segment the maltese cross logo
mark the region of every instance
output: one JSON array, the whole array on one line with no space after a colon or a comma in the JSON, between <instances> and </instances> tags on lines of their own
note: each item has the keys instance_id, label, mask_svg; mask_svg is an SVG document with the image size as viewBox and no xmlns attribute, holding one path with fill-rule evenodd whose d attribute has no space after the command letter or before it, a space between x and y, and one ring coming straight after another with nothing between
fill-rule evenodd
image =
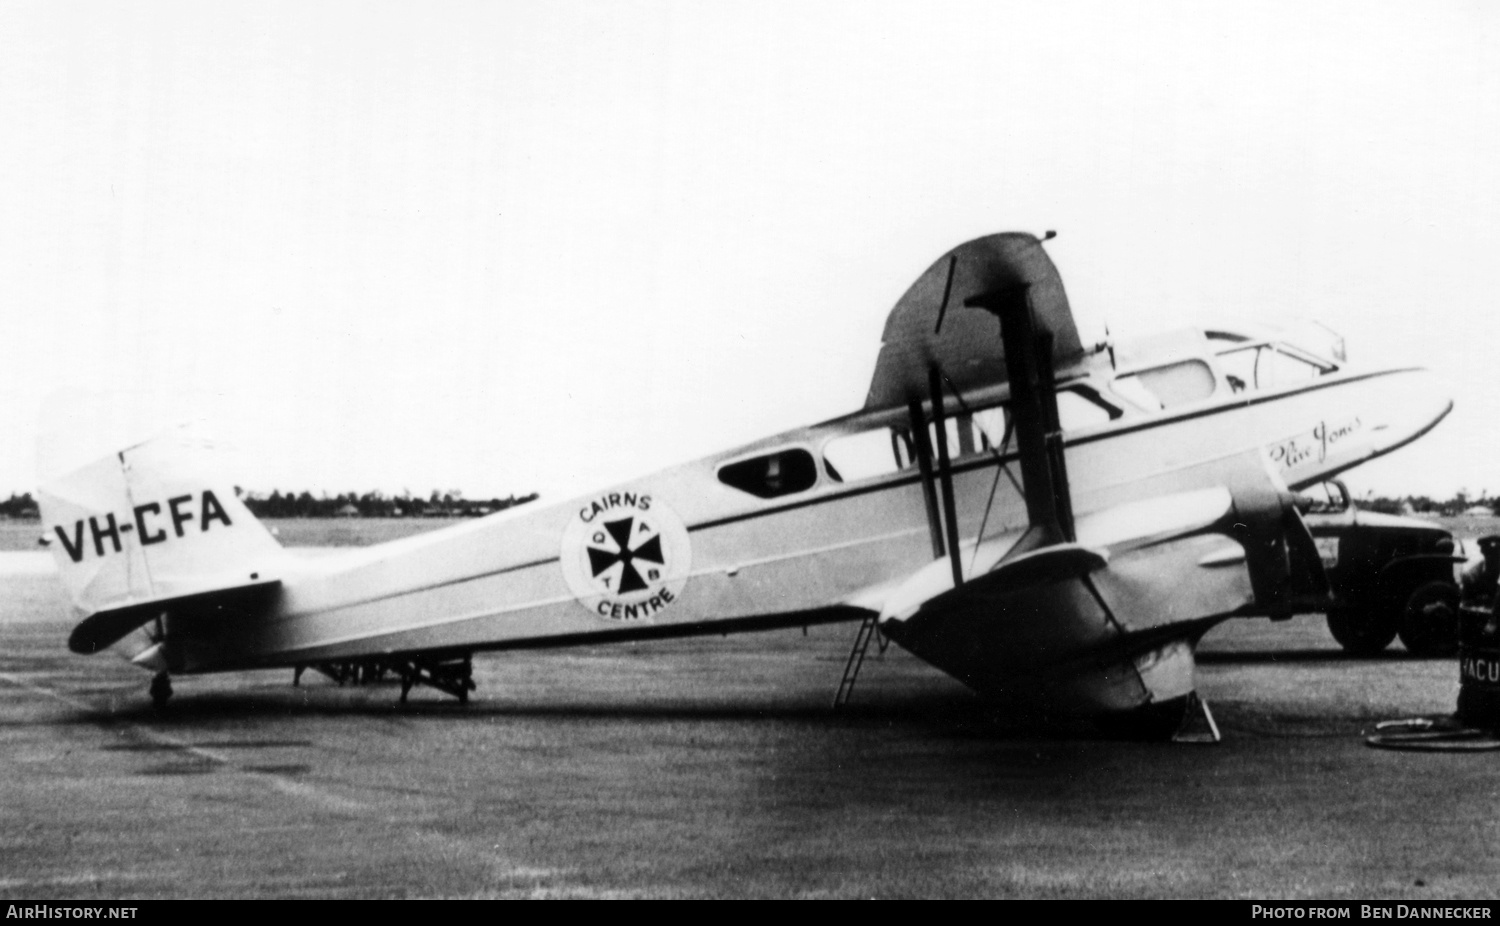
<instances>
[{"instance_id":1,"label":"maltese cross logo","mask_svg":"<svg viewBox=\"0 0 1500 926\"><path fill-rule=\"evenodd\" d=\"M559 564L563 577L578 604L596 617L615 622L650 621L677 602L691 574L691 545L687 528L668 503L648 492L624 488L585 499L566 525L561 536Z\"/></svg>"},{"instance_id":2,"label":"maltese cross logo","mask_svg":"<svg viewBox=\"0 0 1500 926\"><path fill-rule=\"evenodd\" d=\"M661 568L648 568L645 564L653 564L657 567L665 567L665 562L660 535L653 531L646 522L628 518L603 523L605 532L595 532L587 551L593 578L615 593L626 594L647 589L661 577Z\"/></svg>"}]
</instances>

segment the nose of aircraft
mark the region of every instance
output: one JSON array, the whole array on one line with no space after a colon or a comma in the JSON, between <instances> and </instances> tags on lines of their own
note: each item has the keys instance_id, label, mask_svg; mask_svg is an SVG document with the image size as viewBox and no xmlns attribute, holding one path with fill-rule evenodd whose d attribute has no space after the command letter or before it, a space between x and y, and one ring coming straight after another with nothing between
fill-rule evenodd
<instances>
[{"instance_id":1,"label":"nose of aircraft","mask_svg":"<svg viewBox=\"0 0 1500 926\"><path fill-rule=\"evenodd\" d=\"M1452 388L1442 377L1424 369L1408 369L1372 378L1370 445L1371 454L1376 456L1389 452L1424 435L1441 421L1453 409Z\"/></svg>"},{"instance_id":2,"label":"nose of aircraft","mask_svg":"<svg viewBox=\"0 0 1500 926\"><path fill-rule=\"evenodd\" d=\"M1411 368L1350 375L1340 382L1328 384L1319 400L1321 420L1308 432L1268 448L1273 461L1281 466L1285 481L1292 487L1305 485L1400 448L1427 433L1447 415L1453 407L1452 390L1442 378L1425 369Z\"/></svg>"}]
</instances>

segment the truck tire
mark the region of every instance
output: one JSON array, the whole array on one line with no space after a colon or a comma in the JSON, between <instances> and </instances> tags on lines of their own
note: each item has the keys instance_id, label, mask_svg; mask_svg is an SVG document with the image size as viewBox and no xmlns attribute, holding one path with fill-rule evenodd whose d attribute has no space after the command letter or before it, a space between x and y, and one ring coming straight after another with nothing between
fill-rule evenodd
<instances>
[{"instance_id":1,"label":"truck tire","mask_svg":"<svg viewBox=\"0 0 1500 926\"><path fill-rule=\"evenodd\" d=\"M1330 634L1350 656L1367 657L1379 655L1397 635L1397 621L1395 612L1382 609L1366 609L1343 607L1329 608L1326 619Z\"/></svg>"},{"instance_id":2,"label":"truck tire","mask_svg":"<svg viewBox=\"0 0 1500 926\"><path fill-rule=\"evenodd\" d=\"M1398 633L1403 644L1412 655L1424 657L1445 657L1454 655L1457 651L1459 591L1452 583L1436 580L1419 584L1407 598L1397 618Z\"/></svg>"}]
</instances>

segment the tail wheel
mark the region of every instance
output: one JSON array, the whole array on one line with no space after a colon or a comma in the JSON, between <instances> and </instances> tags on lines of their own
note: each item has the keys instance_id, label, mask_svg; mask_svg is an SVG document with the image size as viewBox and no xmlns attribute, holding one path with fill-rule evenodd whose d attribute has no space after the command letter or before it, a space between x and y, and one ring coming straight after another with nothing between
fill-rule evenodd
<instances>
[{"instance_id":1,"label":"tail wheel","mask_svg":"<svg viewBox=\"0 0 1500 926\"><path fill-rule=\"evenodd\" d=\"M1398 616L1398 630L1401 641L1409 652L1416 656L1441 657L1454 655L1457 651L1457 634L1459 591L1450 582L1430 581L1417 586L1406 600Z\"/></svg>"},{"instance_id":2,"label":"tail wheel","mask_svg":"<svg viewBox=\"0 0 1500 926\"><path fill-rule=\"evenodd\" d=\"M1327 615L1327 625L1332 636L1349 655L1360 657L1378 656L1395 638L1398 630L1396 615L1383 610L1339 607L1330 609Z\"/></svg>"}]
</instances>

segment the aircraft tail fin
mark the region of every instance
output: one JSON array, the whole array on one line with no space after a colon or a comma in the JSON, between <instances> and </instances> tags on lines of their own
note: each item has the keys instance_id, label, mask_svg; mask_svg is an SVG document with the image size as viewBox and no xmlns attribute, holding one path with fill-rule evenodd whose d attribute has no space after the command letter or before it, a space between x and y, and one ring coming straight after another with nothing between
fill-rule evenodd
<instances>
[{"instance_id":1,"label":"aircraft tail fin","mask_svg":"<svg viewBox=\"0 0 1500 926\"><path fill-rule=\"evenodd\" d=\"M69 645L75 652L92 652L108 646L164 611L170 603L279 584L287 555L265 527L256 520L226 481L206 474L198 449L185 434L169 433L97 460L39 488L44 537L75 607L88 617L75 631Z\"/></svg>"}]
</instances>

